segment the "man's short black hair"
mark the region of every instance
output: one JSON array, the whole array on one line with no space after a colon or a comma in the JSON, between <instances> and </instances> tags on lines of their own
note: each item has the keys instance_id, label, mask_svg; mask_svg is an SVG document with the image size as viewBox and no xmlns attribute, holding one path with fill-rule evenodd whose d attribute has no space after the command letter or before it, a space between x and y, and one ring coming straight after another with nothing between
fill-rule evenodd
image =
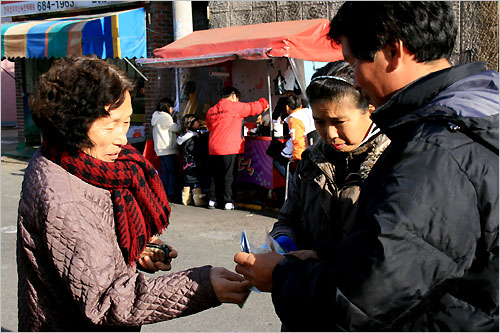
<instances>
[{"instance_id":1,"label":"man's short black hair","mask_svg":"<svg viewBox=\"0 0 500 333\"><path fill-rule=\"evenodd\" d=\"M240 98L240 91L234 87L230 86L226 86L228 87L224 87L222 91L222 98L227 98L233 94L235 94L238 99Z\"/></svg>"},{"instance_id":2,"label":"man's short black hair","mask_svg":"<svg viewBox=\"0 0 500 333\"><path fill-rule=\"evenodd\" d=\"M298 109L298 108L302 107L302 102L300 96L299 96L295 94L290 94L292 95L287 96L285 105L289 106L292 110Z\"/></svg>"},{"instance_id":3,"label":"man's short black hair","mask_svg":"<svg viewBox=\"0 0 500 333\"><path fill-rule=\"evenodd\" d=\"M455 22L450 2L444 1L348 1L343 4L331 21L328 36L339 43L344 35L348 40L351 51L356 58L373 61L375 53L387 45L401 40L415 57L418 62L426 62L450 57L456 40L457 32L457 26Z\"/></svg>"}]
</instances>

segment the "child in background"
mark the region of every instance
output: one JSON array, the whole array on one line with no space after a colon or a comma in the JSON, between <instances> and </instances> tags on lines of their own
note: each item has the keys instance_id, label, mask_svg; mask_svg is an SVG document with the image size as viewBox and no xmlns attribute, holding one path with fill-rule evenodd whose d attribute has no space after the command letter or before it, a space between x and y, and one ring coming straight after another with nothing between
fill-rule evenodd
<instances>
[{"instance_id":1,"label":"child in background","mask_svg":"<svg viewBox=\"0 0 500 333\"><path fill-rule=\"evenodd\" d=\"M206 206L205 194L202 193L201 184L202 177L201 166L201 160L202 153L200 145L198 129L200 129L200 123L198 117L193 114L183 116L181 125L183 134L177 138L178 145L182 146L183 158L184 187L182 193L182 201L183 205L188 205L194 201L194 206Z\"/></svg>"}]
</instances>

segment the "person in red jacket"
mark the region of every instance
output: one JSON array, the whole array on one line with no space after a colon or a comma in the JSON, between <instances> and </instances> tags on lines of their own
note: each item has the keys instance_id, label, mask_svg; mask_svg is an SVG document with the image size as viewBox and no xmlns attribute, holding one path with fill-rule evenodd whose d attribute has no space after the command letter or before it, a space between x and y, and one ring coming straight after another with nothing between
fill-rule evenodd
<instances>
[{"instance_id":1,"label":"person in red jacket","mask_svg":"<svg viewBox=\"0 0 500 333\"><path fill-rule=\"evenodd\" d=\"M209 148L212 182L209 194L209 203L208 208L212 209L216 207L217 201L225 203L224 209L229 210L235 209L232 200L232 186L237 173L236 162L237 155L244 152L244 146L243 123L245 117L258 115L267 110L269 106L268 102L264 97L257 101L247 103L239 102L240 92L235 87L224 87L222 93L222 97L218 103L207 111L206 124L209 131Z\"/></svg>"}]
</instances>

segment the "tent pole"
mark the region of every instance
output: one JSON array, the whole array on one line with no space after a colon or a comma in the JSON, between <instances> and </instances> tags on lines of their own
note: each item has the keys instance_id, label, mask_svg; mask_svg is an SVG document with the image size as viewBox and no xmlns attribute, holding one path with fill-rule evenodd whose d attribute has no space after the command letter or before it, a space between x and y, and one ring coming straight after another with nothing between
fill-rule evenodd
<instances>
[{"instance_id":1,"label":"tent pole","mask_svg":"<svg viewBox=\"0 0 500 333\"><path fill-rule=\"evenodd\" d=\"M180 112L180 91L179 93L180 88L180 84L179 79L180 81L179 74L179 68L175 68L175 78L176 96L175 107L176 111L179 115L179 117L183 117L182 116ZM179 121L178 123L180 123Z\"/></svg>"},{"instance_id":2,"label":"tent pole","mask_svg":"<svg viewBox=\"0 0 500 333\"><path fill-rule=\"evenodd\" d=\"M274 127L272 115L273 110L271 97L271 92L270 73L270 67L269 62L273 60L268 60L266 63L267 78L268 96L269 107L270 125L270 136L273 137L273 132Z\"/></svg>"},{"instance_id":3,"label":"tent pole","mask_svg":"<svg viewBox=\"0 0 500 333\"><path fill-rule=\"evenodd\" d=\"M124 60L139 74L145 81L149 81L147 77L143 74L125 57L122 59Z\"/></svg>"}]
</instances>

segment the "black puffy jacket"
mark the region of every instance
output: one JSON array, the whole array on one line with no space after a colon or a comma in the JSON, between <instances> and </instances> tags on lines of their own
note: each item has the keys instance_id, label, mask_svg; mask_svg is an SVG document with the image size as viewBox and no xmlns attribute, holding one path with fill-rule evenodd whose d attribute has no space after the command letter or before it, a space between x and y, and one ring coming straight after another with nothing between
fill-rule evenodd
<instances>
[{"instance_id":1,"label":"black puffy jacket","mask_svg":"<svg viewBox=\"0 0 500 333\"><path fill-rule=\"evenodd\" d=\"M192 186L195 184L199 184L204 181L206 174L203 170L206 170L206 165L208 158L208 148L207 139L204 135L194 131L189 130L187 133L177 138L177 144L182 146L183 166L183 173L185 186Z\"/></svg>"},{"instance_id":2,"label":"black puffy jacket","mask_svg":"<svg viewBox=\"0 0 500 333\"><path fill-rule=\"evenodd\" d=\"M484 70L484 64L476 63L453 67L424 76L396 94L384 105L373 112L372 118L392 142L374 166L361 191L358 214L354 226L338 245L333 262L309 260L303 261L290 256L283 259L274 270L272 296L277 314L288 329L305 331L336 330L473 331L498 331L498 231L499 215L498 197L499 182L498 155L498 72Z\"/></svg>"},{"instance_id":3,"label":"black puffy jacket","mask_svg":"<svg viewBox=\"0 0 500 333\"><path fill-rule=\"evenodd\" d=\"M349 226L355 218L361 183L366 179L371 169L391 141L374 126L370 135L362 145L349 152L339 152L320 139L315 144L304 151L302 158L293 176L288 198L281 209L277 221L269 234L274 238L281 235L285 235L291 238L299 249L314 249L319 257L325 259L329 257L333 252L330 248L332 240L341 238L344 230L348 230Z\"/></svg>"}]
</instances>

